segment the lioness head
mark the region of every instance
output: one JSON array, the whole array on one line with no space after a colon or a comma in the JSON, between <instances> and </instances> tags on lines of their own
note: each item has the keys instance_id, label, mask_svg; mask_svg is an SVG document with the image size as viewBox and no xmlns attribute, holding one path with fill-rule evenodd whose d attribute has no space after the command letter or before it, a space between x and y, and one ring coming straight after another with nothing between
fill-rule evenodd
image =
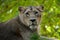
<instances>
[{"instance_id":1,"label":"lioness head","mask_svg":"<svg viewBox=\"0 0 60 40\"><path fill-rule=\"evenodd\" d=\"M33 30L37 28L40 23L41 19L42 12L44 7L42 6L34 7L36 6L31 6L27 7L23 8L25 7L19 7L19 11L20 11L19 17L22 23L27 26L31 29Z\"/></svg>"}]
</instances>

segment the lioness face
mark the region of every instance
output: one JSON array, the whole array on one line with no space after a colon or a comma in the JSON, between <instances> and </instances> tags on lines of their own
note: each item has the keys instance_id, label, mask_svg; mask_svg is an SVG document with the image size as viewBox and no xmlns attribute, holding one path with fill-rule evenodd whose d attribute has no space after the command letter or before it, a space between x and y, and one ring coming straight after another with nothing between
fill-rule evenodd
<instances>
[{"instance_id":1,"label":"lioness face","mask_svg":"<svg viewBox=\"0 0 60 40\"><path fill-rule=\"evenodd\" d=\"M43 6L36 7L32 6L30 6L26 8L20 7L19 8L20 14L19 15L22 22L24 24L33 30L37 28L40 23L41 19L41 17L42 13L41 13L43 10Z\"/></svg>"}]
</instances>

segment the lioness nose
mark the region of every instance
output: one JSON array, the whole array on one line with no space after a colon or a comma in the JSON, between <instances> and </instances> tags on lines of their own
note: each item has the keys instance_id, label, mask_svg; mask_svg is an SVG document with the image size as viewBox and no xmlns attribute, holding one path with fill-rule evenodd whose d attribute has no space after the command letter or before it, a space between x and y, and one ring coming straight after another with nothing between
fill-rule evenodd
<instances>
[{"instance_id":1,"label":"lioness nose","mask_svg":"<svg viewBox=\"0 0 60 40\"><path fill-rule=\"evenodd\" d=\"M35 22L36 20L37 19L32 19L29 21Z\"/></svg>"}]
</instances>

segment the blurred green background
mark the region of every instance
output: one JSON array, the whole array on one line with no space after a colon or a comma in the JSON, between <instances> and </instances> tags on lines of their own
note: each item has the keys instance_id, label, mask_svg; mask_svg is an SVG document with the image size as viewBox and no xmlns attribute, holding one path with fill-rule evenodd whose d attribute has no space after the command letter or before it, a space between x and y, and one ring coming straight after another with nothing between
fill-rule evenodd
<instances>
[{"instance_id":1,"label":"blurred green background","mask_svg":"<svg viewBox=\"0 0 60 40\"><path fill-rule=\"evenodd\" d=\"M44 12L41 14L43 14L42 18L42 22L40 26L41 26L40 33L42 36L51 37L60 39L60 0L0 0L0 22L4 22L9 20L18 15L19 14L18 9L19 6L32 6L30 5L35 6L45 5L44 6Z\"/></svg>"}]
</instances>

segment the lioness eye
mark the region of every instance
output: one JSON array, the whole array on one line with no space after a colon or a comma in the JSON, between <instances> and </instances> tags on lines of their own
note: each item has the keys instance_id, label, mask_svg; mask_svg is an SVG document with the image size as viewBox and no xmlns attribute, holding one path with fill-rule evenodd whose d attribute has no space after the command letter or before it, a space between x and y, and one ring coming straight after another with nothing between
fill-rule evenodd
<instances>
[{"instance_id":1,"label":"lioness eye","mask_svg":"<svg viewBox=\"0 0 60 40\"><path fill-rule=\"evenodd\" d=\"M29 13L27 11L26 16L29 16Z\"/></svg>"},{"instance_id":2,"label":"lioness eye","mask_svg":"<svg viewBox=\"0 0 60 40\"><path fill-rule=\"evenodd\" d=\"M35 15L38 16L39 15L38 12L35 12Z\"/></svg>"}]
</instances>

